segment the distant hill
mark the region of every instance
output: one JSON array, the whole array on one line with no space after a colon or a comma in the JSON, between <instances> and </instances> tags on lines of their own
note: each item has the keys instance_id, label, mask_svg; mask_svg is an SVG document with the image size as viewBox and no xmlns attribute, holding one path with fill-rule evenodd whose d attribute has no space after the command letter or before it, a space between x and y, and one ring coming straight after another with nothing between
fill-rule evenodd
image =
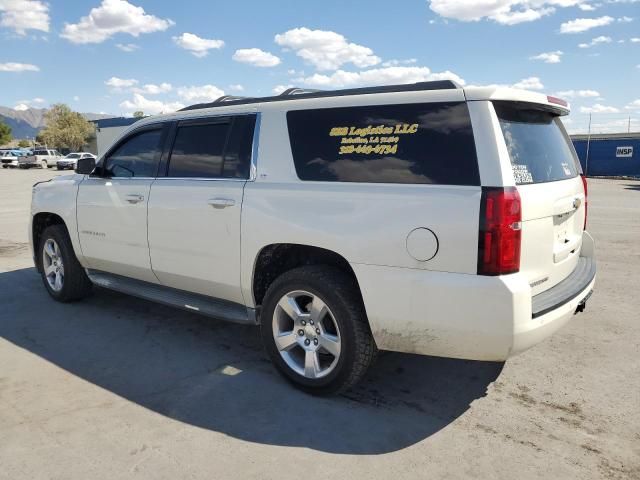
<instances>
[{"instance_id":1,"label":"distant hill","mask_svg":"<svg viewBox=\"0 0 640 480\"><path fill-rule=\"evenodd\" d=\"M13 138L21 139L26 138L33 138L37 135L39 131L45 127L45 122L44 115L48 109L31 108L24 110L16 110L11 108L0 106L0 119L6 123L11 127ZM109 115L90 113L81 113L88 120L94 120L114 117L114 115Z\"/></svg>"}]
</instances>

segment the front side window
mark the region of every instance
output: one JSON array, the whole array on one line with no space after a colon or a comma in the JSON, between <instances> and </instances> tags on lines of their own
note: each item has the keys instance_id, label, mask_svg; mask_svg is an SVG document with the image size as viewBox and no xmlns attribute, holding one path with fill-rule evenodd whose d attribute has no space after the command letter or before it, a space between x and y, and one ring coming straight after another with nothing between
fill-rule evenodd
<instances>
[{"instance_id":1,"label":"front side window","mask_svg":"<svg viewBox=\"0 0 640 480\"><path fill-rule=\"evenodd\" d=\"M107 157L105 164L105 175L113 177L155 177L157 173L157 168L161 153L161 149L162 129L155 129L141 132L127 139L117 147L118 148Z\"/></svg>"},{"instance_id":2,"label":"front side window","mask_svg":"<svg viewBox=\"0 0 640 480\"><path fill-rule=\"evenodd\" d=\"M509 155L516 184L518 185L556 181L576 177L581 170L571 142L558 116L550 112L511 102L494 102L494 107L498 116L501 128Z\"/></svg>"},{"instance_id":3,"label":"front side window","mask_svg":"<svg viewBox=\"0 0 640 480\"><path fill-rule=\"evenodd\" d=\"M419 184L480 185L478 166L472 128L467 105L463 102L443 102L439 103L388 105L292 111L286 113L293 157L298 177L302 180L349 182Z\"/></svg>"}]
</instances>

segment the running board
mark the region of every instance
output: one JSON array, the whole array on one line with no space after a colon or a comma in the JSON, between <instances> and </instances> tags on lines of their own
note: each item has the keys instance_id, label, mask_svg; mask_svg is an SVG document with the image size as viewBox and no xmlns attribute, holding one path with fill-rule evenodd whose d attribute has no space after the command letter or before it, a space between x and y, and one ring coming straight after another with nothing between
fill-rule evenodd
<instances>
[{"instance_id":1,"label":"running board","mask_svg":"<svg viewBox=\"0 0 640 480\"><path fill-rule=\"evenodd\" d=\"M257 325L257 320L255 310L235 303L217 299L203 295L188 292L121 276L105 272L93 270L87 270L88 277L95 285L162 304L179 308L214 318L242 324Z\"/></svg>"}]
</instances>

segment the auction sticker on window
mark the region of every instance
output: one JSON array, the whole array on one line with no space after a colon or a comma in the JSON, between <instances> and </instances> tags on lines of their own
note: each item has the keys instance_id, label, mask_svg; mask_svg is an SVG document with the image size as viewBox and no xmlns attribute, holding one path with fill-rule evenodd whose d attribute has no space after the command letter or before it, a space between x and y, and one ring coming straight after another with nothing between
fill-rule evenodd
<instances>
[{"instance_id":1,"label":"auction sticker on window","mask_svg":"<svg viewBox=\"0 0 640 480\"><path fill-rule=\"evenodd\" d=\"M346 126L334 127L330 129L329 135L333 137L340 137L340 145L339 154L355 154L369 155L373 154L380 155L396 154L402 138L414 134L418 131L419 124L409 124L404 123L390 126L383 124L375 126L369 125L365 127L351 126Z\"/></svg>"},{"instance_id":2,"label":"auction sticker on window","mask_svg":"<svg viewBox=\"0 0 640 480\"><path fill-rule=\"evenodd\" d=\"M529 171L527 165L519 164L512 164L512 169L514 177L516 184L533 183L533 176Z\"/></svg>"}]
</instances>

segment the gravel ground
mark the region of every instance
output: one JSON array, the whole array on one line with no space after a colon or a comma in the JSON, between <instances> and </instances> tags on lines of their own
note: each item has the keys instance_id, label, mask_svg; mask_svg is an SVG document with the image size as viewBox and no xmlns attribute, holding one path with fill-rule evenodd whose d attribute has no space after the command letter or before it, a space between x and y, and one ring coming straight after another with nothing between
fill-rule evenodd
<instances>
[{"instance_id":1,"label":"gravel ground","mask_svg":"<svg viewBox=\"0 0 640 480\"><path fill-rule=\"evenodd\" d=\"M30 186L59 172L2 170L0 174L0 341L0 479L12 479L215 478L262 479L369 478L588 479L639 479L640 471L640 182L590 179L589 229L596 239L599 271L596 289L586 309L554 337L503 364L454 360L384 353L361 385L342 397L323 399L308 397L285 384L266 360L255 329L216 321L103 290L79 304L58 304L49 299L32 265L27 240Z\"/></svg>"}]
</instances>

